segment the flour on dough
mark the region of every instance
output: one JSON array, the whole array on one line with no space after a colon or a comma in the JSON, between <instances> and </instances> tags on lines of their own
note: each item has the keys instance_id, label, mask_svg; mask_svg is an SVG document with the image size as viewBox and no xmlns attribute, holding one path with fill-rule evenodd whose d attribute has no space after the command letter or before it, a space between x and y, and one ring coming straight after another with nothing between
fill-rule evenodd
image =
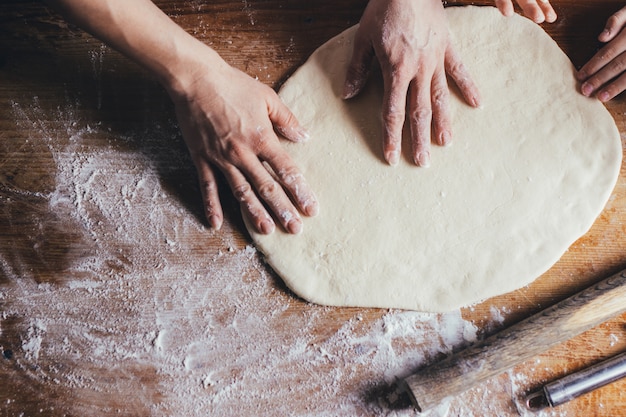
<instances>
[{"instance_id":1,"label":"flour on dough","mask_svg":"<svg viewBox=\"0 0 626 417\"><path fill-rule=\"evenodd\" d=\"M551 267L577 238L589 229L609 198L619 173L622 152L620 138L613 119L601 103L578 94L573 65L557 45L537 24L519 16L504 18L492 7L446 8L454 43L481 90L482 108L472 109L453 93L453 145L433 148L430 168L417 168L406 154L397 167L390 167L382 160L381 121L382 82L379 76L369 80L366 89L358 97L344 102L340 97L356 27L347 30L320 47L281 89L280 96L312 134L310 142L285 145L318 196L321 210L317 217L304 219L304 232L297 236L289 235L279 230L267 236L248 231L268 262L294 292L308 301L326 305L395 308L440 312L458 308L525 286ZM411 148L405 136L403 150Z\"/></svg>"}]
</instances>

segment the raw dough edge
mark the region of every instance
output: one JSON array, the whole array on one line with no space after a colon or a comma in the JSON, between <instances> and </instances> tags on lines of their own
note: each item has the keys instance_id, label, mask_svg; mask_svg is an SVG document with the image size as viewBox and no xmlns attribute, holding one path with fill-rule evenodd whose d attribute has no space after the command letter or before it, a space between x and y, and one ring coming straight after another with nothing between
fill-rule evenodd
<instances>
[{"instance_id":1,"label":"raw dough edge","mask_svg":"<svg viewBox=\"0 0 626 417\"><path fill-rule=\"evenodd\" d=\"M343 102L339 97L356 27L351 28L322 45L285 84L279 94L313 136L307 144L284 144L321 200L321 215L304 219L304 233L294 237L279 230L270 236L260 235L246 222L249 233L269 263L295 293L312 302L326 305L394 308L440 312L465 306L525 286L551 267L575 240L587 232L604 207L619 175L622 153L620 135L610 114L598 101L579 95L571 61L540 27L520 16L502 18L495 8L470 6L446 8L454 42L483 94L483 109L471 109L456 96L452 99L454 145L442 149L433 144L431 168L415 168L406 157L395 169L386 165L380 158L380 104L382 88L374 75L359 98ZM541 128L541 138L534 137L540 123L551 117L555 122ZM477 134L473 124L482 124L484 130ZM502 133L502 137L488 137L495 129ZM534 63L525 68L517 61ZM443 244L434 238L444 235ZM407 230L419 224L417 232ZM410 148L405 138L403 150Z\"/></svg>"}]
</instances>

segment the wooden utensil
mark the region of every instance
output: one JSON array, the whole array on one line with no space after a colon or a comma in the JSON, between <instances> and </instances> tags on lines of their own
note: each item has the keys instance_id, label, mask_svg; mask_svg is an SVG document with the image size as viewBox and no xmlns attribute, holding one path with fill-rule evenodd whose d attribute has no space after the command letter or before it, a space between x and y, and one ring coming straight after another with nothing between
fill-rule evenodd
<instances>
[{"instance_id":1,"label":"wooden utensil","mask_svg":"<svg viewBox=\"0 0 626 417\"><path fill-rule=\"evenodd\" d=\"M423 412L437 405L446 398L458 395L478 384L507 370L609 319L626 311L626 269L579 293L461 351L405 379L403 384L418 411Z\"/></svg>"}]
</instances>

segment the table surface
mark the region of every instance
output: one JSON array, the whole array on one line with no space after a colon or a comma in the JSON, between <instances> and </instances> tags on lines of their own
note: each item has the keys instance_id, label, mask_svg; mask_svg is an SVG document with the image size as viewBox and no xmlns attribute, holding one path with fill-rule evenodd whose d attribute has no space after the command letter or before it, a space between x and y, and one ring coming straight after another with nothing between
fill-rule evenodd
<instances>
[{"instance_id":1,"label":"table surface","mask_svg":"<svg viewBox=\"0 0 626 417\"><path fill-rule=\"evenodd\" d=\"M228 188L222 187L228 217L221 232L210 231L203 220L195 173L178 131L170 101L158 84L130 61L63 20L39 2L10 0L0 3L0 139L0 416L187 415L414 415L387 403L389 384L463 346L518 321L626 267L626 176L623 170L610 201L590 231L576 242L555 266L527 287L461 310L439 315L392 310L323 307L304 302L287 290L253 247ZM182 27L218 51L230 63L276 89L322 43L358 21L367 1L328 1L254 0L217 2L162 0L155 2ZM442 405L429 415L531 416L521 405L523 396L547 382L626 350L624 315L603 324ZM560 20L544 26L578 67L599 48L596 38L608 16L622 5L620 1L554 1ZM626 381L619 381L540 415L575 416L617 416L626 408ZM623 135L626 130L626 101L620 96L607 105Z\"/></svg>"}]
</instances>

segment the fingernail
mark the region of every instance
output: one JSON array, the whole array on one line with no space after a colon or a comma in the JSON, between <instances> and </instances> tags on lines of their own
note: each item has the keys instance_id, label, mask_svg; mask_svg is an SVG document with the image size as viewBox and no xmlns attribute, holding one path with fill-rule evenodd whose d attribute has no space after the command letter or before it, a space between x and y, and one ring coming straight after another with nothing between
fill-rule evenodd
<instances>
[{"instance_id":1,"label":"fingernail","mask_svg":"<svg viewBox=\"0 0 626 417\"><path fill-rule=\"evenodd\" d=\"M287 229L290 233L294 234L298 234L301 233L303 226L302 221L298 218L294 218L287 223Z\"/></svg>"},{"instance_id":2,"label":"fingernail","mask_svg":"<svg viewBox=\"0 0 626 417\"><path fill-rule=\"evenodd\" d=\"M450 144L451 141L451 137L450 133L446 131L447 132L442 132L440 139L440 143L442 146L446 146Z\"/></svg>"},{"instance_id":3,"label":"fingernail","mask_svg":"<svg viewBox=\"0 0 626 417\"><path fill-rule=\"evenodd\" d=\"M608 92L604 91L598 95L598 99L603 102L606 102L610 100L610 97Z\"/></svg>"},{"instance_id":4,"label":"fingernail","mask_svg":"<svg viewBox=\"0 0 626 417\"><path fill-rule=\"evenodd\" d=\"M319 205L317 201L315 200L310 200L306 202L305 202L304 206L305 214L310 217L316 216L319 212Z\"/></svg>"},{"instance_id":5,"label":"fingernail","mask_svg":"<svg viewBox=\"0 0 626 417\"><path fill-rule=\"evenodd\" d=\"M387 162L391 165L395 166L399 163L399 159L400 155L399 156L399 151L395 150L394 150L387 152L386 157Z\"/></svg>"},{"instance_id":6,"label":"fingernail","mask_svg":"<svg viewBox=\"0 0 626 417\"><path fill-rule=\"evenodd\" d=\"M269 219L265 219L260 223L259 227L259 231L263 234L270 234L274 231L275 227L274 222Z\"/></svg>"},{"instance_id":7,"label":"fingernail","mask_svg":"<svg viewBox=\"0 0 626 417\"><path fill-rule=\"evenodd\" d=\"M586 96L590 96L593 91L593 87L589 84L587 83L583 83L581 86L581 90L582 94Z\"/></svg>"},{"instance_id":8,"label":"fingernail","mask_svg":"<svg viewBox=\"0 0 626 417\"><path fill-rule=\"evenodd\" d=\"M217 216L213 215L210 215L208 219L210 227L215 230L220 230L222 224L220 220Z\"/></svg>"},{"instance_id":9,"label":"fingernail","mask_svg":"<svg viewBox=\"0 0 626 417\"><path fill-rule=\"evenodd\" d=\"M418 154L415 162L418 166L423 167L429 167L430 165L430 153L427 151Z\"/></svg>"}]
</instances>

